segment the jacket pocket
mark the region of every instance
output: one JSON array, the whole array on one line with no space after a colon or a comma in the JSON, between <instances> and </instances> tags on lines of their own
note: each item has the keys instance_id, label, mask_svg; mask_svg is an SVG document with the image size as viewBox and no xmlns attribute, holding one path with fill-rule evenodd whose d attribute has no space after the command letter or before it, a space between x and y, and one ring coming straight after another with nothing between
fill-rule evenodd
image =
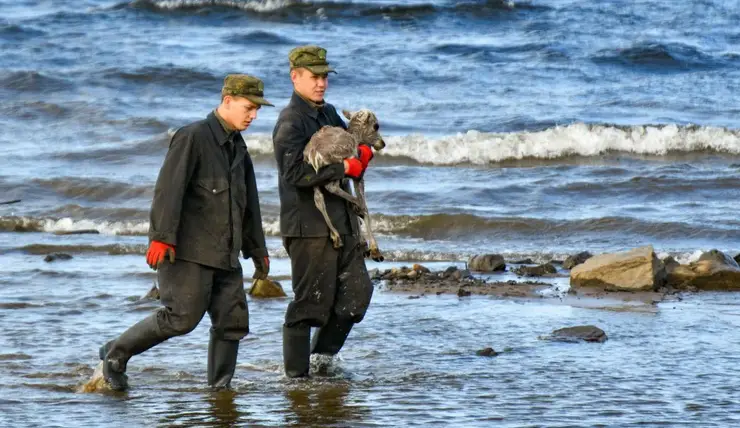
<instances>
[{"instance_id":1,"label":"jacket pocket","mask_svg":"<svg viewBox=\"0 0 740 428\"><path fill-rule=\"evenodd\" d=\"M229 184L227 180L223 179L202 179L195 184L210 193L214 195L219 195L229 189Z\"/></svg>"}]
</instances>

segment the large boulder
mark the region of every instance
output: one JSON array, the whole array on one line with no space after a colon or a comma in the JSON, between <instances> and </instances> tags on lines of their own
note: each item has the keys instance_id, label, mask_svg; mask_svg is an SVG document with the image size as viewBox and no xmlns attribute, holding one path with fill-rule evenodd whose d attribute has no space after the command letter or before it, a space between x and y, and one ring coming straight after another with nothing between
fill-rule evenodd
<instances>
[{"instance_id":1,"label":"large boulder","mask_svg":"<svg viewBox=\"0 0 740 428\"><path fill-rule=\"evenodd\" d=\"M717 290L740 291L740 267L734 259L717 250L712 250L708 252L703 253L697 261L686 265L672 265L667 267L667 276L668 284L674 287L684 289L695 288L701 290Z\"/></svg>"},{"instance_id":2,"label":"large boulder","mask_svg":"<svg viewBox=\"0 0 740 428\"><path fill-rule=\"evenodd\" d=\"M536 266L521 266L512 270L516 274L519 276L529 277L533 277L552 276L557 274L557 270L550 262L545 264Z\"/></svg>"},{"instance_id":3,"label":"large boulder","mask_svg":"<svg viewBox=\"0 0 740 428\"><path fill-rule=\"evenodd\" d=\"M554 331L549 335L540 337L540 339L553 341L574 342L578 342L582 341L589 342L596 342L601 343L605 342L608 338L605 332L601 329L592 325L586 325L584 326L579 326L562 328Z\"/></svg>"},{"instance_id":4,"label":"large boulder","mask_svg":"<svg viewBox=\"0 0 740 428\"><path fill-rule=\"evenodd\" d=\"M652 246L646 246L622 253L604 254L592 257L571 270L570 283L573 288L587 287L592 288L599 288L609 291L649 291L656 290L665 283L665 268L662 261L658 259Z\"/></svg>"},{"instance_id":5,"label":"large boulder","mask_svg":"<svg viewBox=\"0 0 740 428\"><path fill-rule=\"evenodd\" d=\"M563 269L571 269L576 266L583 263L587 260L594 256L590 252L586 251L567 257L563 264Z\"/></svg>"},{"instance_id":6,"label":"large boulder","mask_svg":"<svg viewBox=\"0 0 740 428\"><path fill-rule=\"evenodd\" d=\"M503 271L507 268L503 256L496 254L488 254L486 255L476 255L471 257L468 262L468 269L473 270L471 271L486 272Z\"/></svg>"},{"instance_id":7,"label":"large boulder","mask_svg":"<svg viewBox=\"0 0 740 428\"><path fill-rule=\"evenodd\" d=\"M255 279L252 286L247 293L254 298L273 298L286 297L286 294L279 282L268 279Z\"/></svg>"},{"instance_id":8,"label":"large boulder","mask_svg":"<svg viewBox=\"0 0 740 428\"><path fill-rule=\"evenodd\" d=\"M734 259L740 266L740 253L738 254L734 257Z\"/></svg>"}]
</instances>

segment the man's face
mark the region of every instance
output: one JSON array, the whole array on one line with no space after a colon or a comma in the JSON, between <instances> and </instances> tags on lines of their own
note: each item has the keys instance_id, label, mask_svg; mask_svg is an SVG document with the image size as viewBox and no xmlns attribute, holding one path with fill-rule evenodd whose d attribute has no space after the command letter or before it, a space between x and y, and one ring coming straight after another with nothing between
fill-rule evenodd
<instances>
[{"instance_id":1,"label":"man's face","mask_svg":"<svg viewBox=\"0 0 740 428\"><path fill-rule=\"evenodd\" d=\"M311 72L310 70L302 68L291 70L291 79L295 89L301 96L314 102L319 103L323 101L325 92L328 86L328 75L324 74L317 75Z\"/></svg>"},{"instance_id":2,"label":"man's face","mask_svg":"<svg viewBox=\"0 0 740 428\"><path fill-rule=\"evenodd\" d=\"M223 118L234 128L240 131L246 130L257 117L257 112L261 106L258 105L243 97L234 97L228 96L224 98L224 106L228 116Z\"/></svg>"}]
</instances>

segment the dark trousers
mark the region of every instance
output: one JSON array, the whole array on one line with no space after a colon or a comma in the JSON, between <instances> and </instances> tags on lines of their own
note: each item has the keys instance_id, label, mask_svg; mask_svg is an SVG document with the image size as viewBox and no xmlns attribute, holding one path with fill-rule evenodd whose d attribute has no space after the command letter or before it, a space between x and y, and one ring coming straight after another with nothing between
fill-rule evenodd
<instances>
[{"instance_id":1,"label":"dark trousers","mask_svg":"<svg viewBox=\"0 0 740 428\"><path fill-rule=\"evenodd\" d=\"M164 307L156 312L158 326L163 335L171 337L186 334L196 328L207 311L210 316L211 322L211 334L221 340L240 340L249 333L249 315L243 281L243 273L241 268L234 270L223 270L177 259L174 265L164 261L158 270L161 303Z\"/></svg>"},{"instance_id":2,"label":"dark trousers","mask_svg":"<svg viewBox=\"0 0 740 428\"><path fill-rule=\"evenodd\" d=\"M342 235L343 247L335 250L329 237L313 238L298 238L288 237L284 238L284 245L291 260L292 274L292 285L295 297L288 305L285 317L285 327L301 326L320 327L326 325L330 316L353 323L361 322L369 306L373 292L373 287L364 260L364 243L356 236Z\"/></svg>"}]
</instances>

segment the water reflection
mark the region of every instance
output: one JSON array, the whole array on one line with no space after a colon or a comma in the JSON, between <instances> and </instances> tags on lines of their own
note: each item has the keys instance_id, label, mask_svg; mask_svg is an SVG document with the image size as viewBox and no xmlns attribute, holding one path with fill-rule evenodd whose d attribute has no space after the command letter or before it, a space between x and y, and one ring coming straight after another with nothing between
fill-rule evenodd
<instances>
[{"instance_id":1,"label":"water reflection","mask_svg":"<svg viewBox=\"0 0 740 428\"><path fill-rule=\"evenodd\" d=\"M293 426L354 426L366 419L370 414L370 409L353 402L348 398L351 390L350 385L345 383L336 384L306 385L299 388L285 390L285 395L288 401L290 413L286 416L286 422Z\"/></svg>"}]
</instances>

